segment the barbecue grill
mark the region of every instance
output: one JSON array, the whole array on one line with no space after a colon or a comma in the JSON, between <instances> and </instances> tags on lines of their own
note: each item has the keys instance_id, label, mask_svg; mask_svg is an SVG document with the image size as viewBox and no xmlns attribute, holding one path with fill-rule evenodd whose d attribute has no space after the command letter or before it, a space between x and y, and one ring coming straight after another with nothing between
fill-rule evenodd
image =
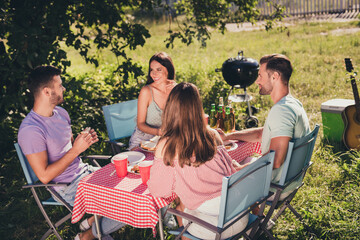
<instances>
[{"instance_id":1,"label":"barbecue grill","mask_svg":"<svg viewBox=\"0 0 360 240\"><path fill-rule=\"evenodd\" d=\"M221 69L216 69L217 73L221 71L224 79L228 84L232 87L227 98L233 102L246 102L248 107L248 116L245 122L245 127L249 128L258 126L258 119L252 115L252 108L250 105L251 96L247 94L246 88L254 83L257 78L259 69L259 64L255 59L249 58L243 56L243 51L239 51L237 57L227 59L223 64ZM244 89L244 94L236 94L236 89Z\"/></svg>"}]
</instances>

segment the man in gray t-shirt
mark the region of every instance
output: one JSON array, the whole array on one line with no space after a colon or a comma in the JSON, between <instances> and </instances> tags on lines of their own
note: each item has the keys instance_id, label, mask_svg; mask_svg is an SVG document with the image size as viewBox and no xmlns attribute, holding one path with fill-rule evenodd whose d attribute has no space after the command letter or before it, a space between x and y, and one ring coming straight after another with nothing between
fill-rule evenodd
<instances>
[{"instance_id":1,"label":"man in gray t-shirt","mask_svg":"<svg viewBox=\"0 0 360 240\"><path fill-rule=\"evenodd\" d=\"M310 132L309 122L305 111L300 101L291 96L289 86L289 81L293 70L290 61L286 56L280 54L264 55L260 61L260 67L258 76L256 83L259 87L259 95L270 95L274 105L271 109L265 123L264 127L243 130L228 134L224 134L220 131L223 140L239 140L253 142L261 142L262 146L262 154L265 154L271 150L275 151L274 167L273 176L273 181L277 181L281 171L281 167L286 157L289 141L294 138L301 138ZM240 166L243 167L248 164Z\"/></svg>"}]
</instances>

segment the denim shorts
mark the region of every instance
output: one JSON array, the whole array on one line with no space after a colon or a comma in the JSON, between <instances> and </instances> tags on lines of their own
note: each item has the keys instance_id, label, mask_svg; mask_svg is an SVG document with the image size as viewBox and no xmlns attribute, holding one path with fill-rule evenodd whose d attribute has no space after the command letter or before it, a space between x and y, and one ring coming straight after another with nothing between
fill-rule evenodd
<instances>
[{"instance_id":1,"label":"denim shorts","mask_svg":"<svg viewBox=\"0 0 360 240\"><path fill-rule=\"evenodd\" d=\"M81 180L81 179L99 169L101 168L97 167L96 167L86 164L86 167L84 167L84 171L67 186L63 188L57 189L56 190L59 195L69 204L74 207L74 203L77 189L78 185ZM55 197L53 198L57 200Z\"/></svg>"}]
</instances>

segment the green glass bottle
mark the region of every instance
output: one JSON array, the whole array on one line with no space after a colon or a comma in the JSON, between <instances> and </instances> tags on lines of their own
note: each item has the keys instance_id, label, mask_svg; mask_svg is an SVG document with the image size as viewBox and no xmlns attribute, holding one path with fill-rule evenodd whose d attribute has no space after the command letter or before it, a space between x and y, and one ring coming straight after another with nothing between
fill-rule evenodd
<instances>
[{"instance_id":1,"label":"green glass bottle","mask_svg":"<svg viewBox=\"0 0 360 240\"><path fill-rule=\"evenodd\" d=\"M209 121L211 129L212 128L216 128L217 126L216 110L216 108L215 104L211 104L211 108L209 116Z\"/></svg>"}]
</instances>

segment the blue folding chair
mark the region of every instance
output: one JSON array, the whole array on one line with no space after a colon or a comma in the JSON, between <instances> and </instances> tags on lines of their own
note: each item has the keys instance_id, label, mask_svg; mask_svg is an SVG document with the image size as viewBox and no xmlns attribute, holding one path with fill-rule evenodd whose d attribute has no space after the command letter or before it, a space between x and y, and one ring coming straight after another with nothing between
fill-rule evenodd
<instances>
[{"instance_id":1,"label":"blue folding chair","mask_svg":"<svg viewBox=\"0 0 360 240\"><path fill-rule=\"evenodd\" d=\"M298 139L294 139L289 142L288 151L283 166L280 179L278 183L272 183L271 186L275 190L274 199L271 201L267 201L266 204L270 206L270 208L260 227L270 239L275 239L269 230L272 227L267 224L275 210L279 209L271 220L273 225L283 212L288 208L299 220L303 222L303 219L290 203L295 196L299 188L303 186L303 179L307 170L312 164L310 161L312 156L319 128L317 123L313 131L304 137ZM283 192L291 192L288 196L282 197ZM305 224L303 225L310 231L309 227ZM291 191L287 191L287 189L295 189ZM257 233L260 234L261 230Z\"/></svg>"},{"instance_id":2,"label":"blue folding chair","mask_svg":"<svg viewBox=\"0 0 360 240\"><path fill-rule=\"evenodd\" d=\"M216 234L216 239L220 239L223 232L242 218L247 216L249 213L249 220L247 225L244 230L228 239L237 239L241 236L243 236L247 239L252 239L252 237L256 232L263 216L262 212L265 207L265 201L273 194L269 191L271 180L271 175L273 166L274 152L272 151L251 164L230 176L223 178L223 182L221 196L220 209L217 226L211 224L205 221L186 213L170 208L167 211L189 221L187 225L176 230L169 231L170 234L177 235L176 239L179 239L182 235L191 239L198 240L199 238L192 236L187 230L190 225L195 223L203 227ZM250 213L253 208L257 206L257 204L261 204L260 210L257 216ZM245 233L250 230L250 234Z\"/></svg>"},{"instance_id":3,"label":"blue folding chair","mask_svg":"<svg viewBox=\"0 0 360 240\"><path fill-rule=\"evenodd\" d=\"M125 143L115 141L121 139L131 136L134 131L136 126L137 108L137 104L138 100L136 99L111 105L104 106L102 107L108 133L109 141L108 141L111 145L112 150L114 155L121 152L122 148L126 147Z\"/></svg>"},{"instance_id":4,"label":"blue folding chair","mask_svg":"<svg viewBox=\"0 0 360 240\"><path fill-rule=\"evenodd\" d=\"M27 183L23 188L30 188L34 198L38 206L50 228L48 230L42 237L41 240L45 239L52 233L54 233L58 239L62 239L57 230L57 228L61 226L64 222L71 218L72 211L72 207L66 202L63 199L57 192L52 189L52 187L57 186L66 186L66 183L51 183L45 184L41 183L29 164L18 143L15 143L15 148L23 170ZM69 212L66 216L62 218L53 224L45 210L44 206L65 206ZM57 197L60 202L56 201L53 197L51 197L45 200L41 200L39 196L38 192L40 188L44 188L48 190L53 196Z\"/></svg>"},{"instance_id":5,"label":"blue folding chair","mask_svg":"<svg viewBox=\"0 0 360 240\"><path fill-rule=\"evenodd\" d=\"M47 231L42 237L41 240L46 239L51 233L55 234L58 239L62 239L60 235L57 230L64 222L71 218L72 212L72 207L51 187L67 186L68 183L51 183L45 184L41 183L31 167L26 157L23 153L18 143L14 144L19 159L28 185L25 185L21 188L30 188L34 198L39 208L50 228ZM52 222L45 210L44 206L64 206L69 212L68 214L59 220L55 223ZM100 167L100 166L95 159L99 159L104 160L110 159L111 156L99 155L92 155L83 157L83 159L87 158L93 162L96 166ZM51 197L46 199L40 199L41 194L40 193L41 189L45 189L51 193ZM53 198L55 197L58 201Z\"/></svg>"}]
</instances>

